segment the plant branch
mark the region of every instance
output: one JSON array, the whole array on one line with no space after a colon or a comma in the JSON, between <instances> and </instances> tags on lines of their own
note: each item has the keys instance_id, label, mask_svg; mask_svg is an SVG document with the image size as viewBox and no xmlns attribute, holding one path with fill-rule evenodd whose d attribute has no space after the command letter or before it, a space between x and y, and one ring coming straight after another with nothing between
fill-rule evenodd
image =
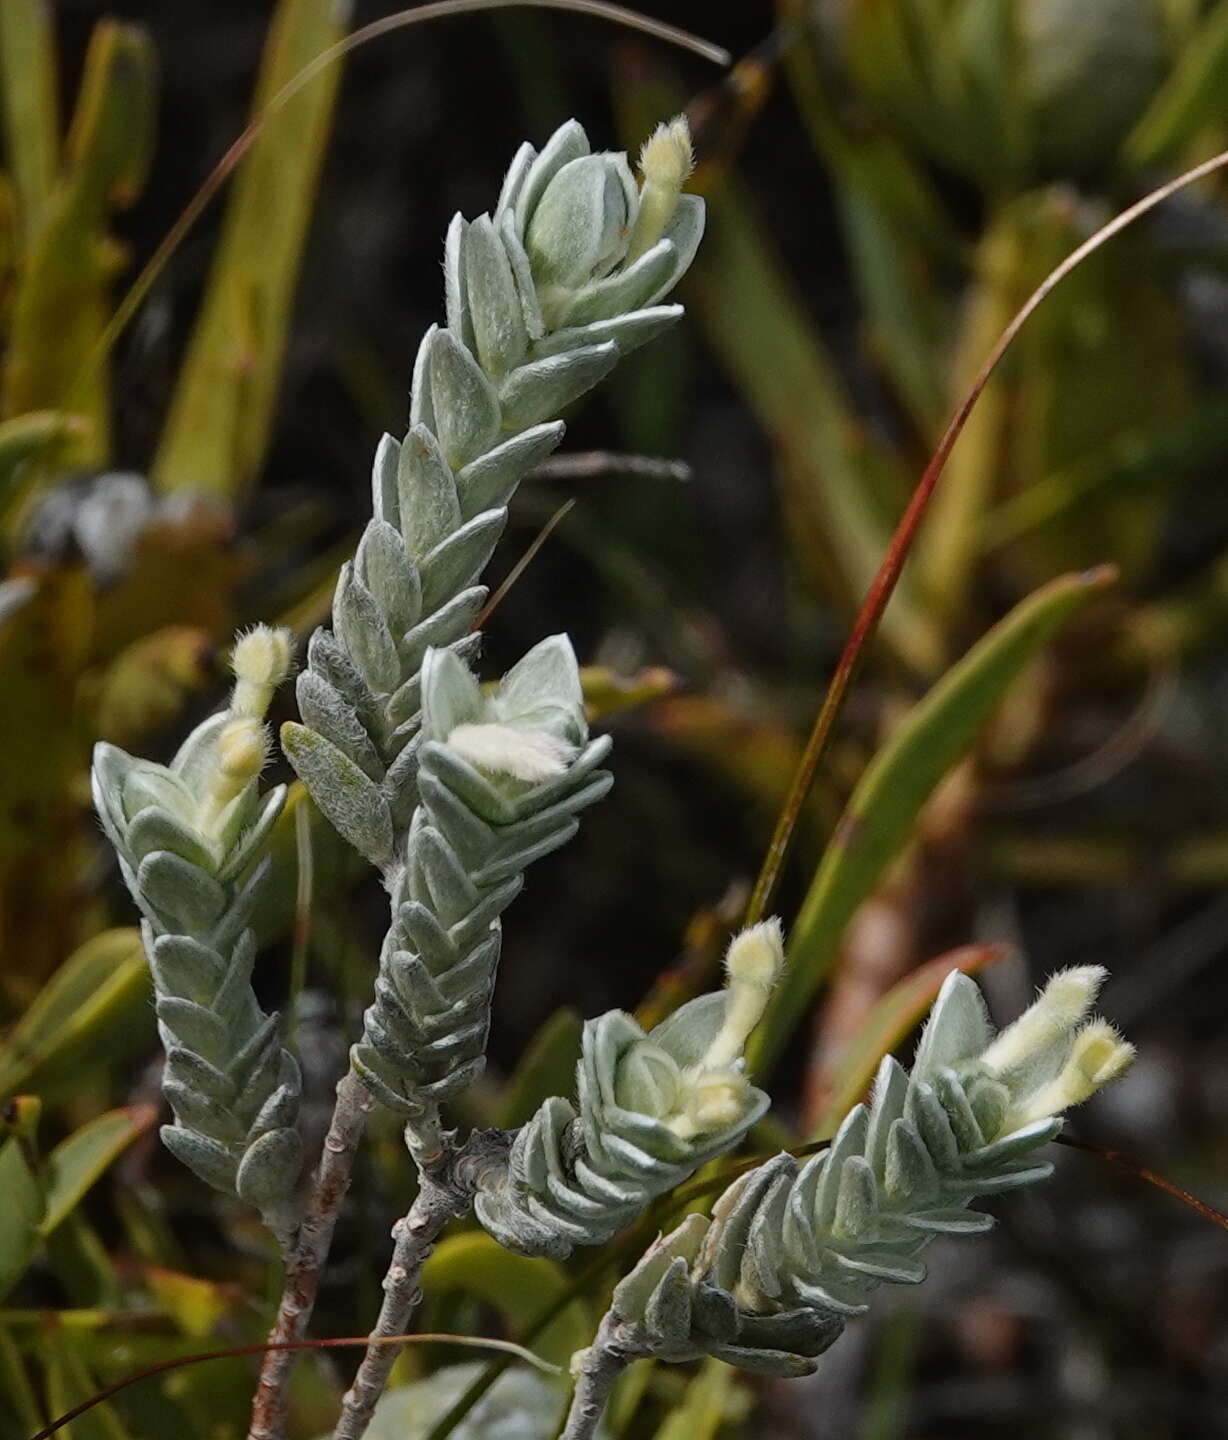
<instances>
[{"instance_id":1,"label":"plant branch","mask_svg":"<svg viewBox=\"0 0 1228 1440\"><path fill-rule=\"evenodd\" d=\"M560 1440L593 1440L613 1385L632 1357L632 1350L621 1337L626 1327L608 1312L602 1321L592 1345L582 1353L570 1410Z\"/></svg>"},{"instance_id":2,"label":"plant branch","mask_svg":"<svg viewBox=\"0 0 1228 1440\"><path fill-rule=\"evenodd\" d=\"M268 1343L281 1346L305 1337L341 1207L349 1187L355 1155L375 1102L352 1069L338 1082L336 1105L323 1147L307 1211L298 1229L287 1259L284 1285L277 1317ZM288 1382L296 1351L287 1347L268 1351L262 1366L253 1407L248 1440L280 1440L284 1433Z\"/></svg>"},{"instance_id":3,"label":"plant branch","mask_svg":"<svg viewBox=\"0 0 1228 1440\"><path fill-rule=\"evenodd\" d=\"M420 1274L448 1222L468 1213L480 1174L491 1165L501 1162L506 1153L507 1140L502 1132L474 1132L460 1148L452 1148L450 1138L444 1135L441 1149L434 1157L420 1153L418 1133L407 1133L407 1143L419 1166L420 1190L407 1215L394 1226L395 1251L383 1282L384 1300L365 1355L347 1395L331 1440L362 1440L399 1352L387 1339L405 1333L421 1298Z\"/></svg>"}]
</instances>

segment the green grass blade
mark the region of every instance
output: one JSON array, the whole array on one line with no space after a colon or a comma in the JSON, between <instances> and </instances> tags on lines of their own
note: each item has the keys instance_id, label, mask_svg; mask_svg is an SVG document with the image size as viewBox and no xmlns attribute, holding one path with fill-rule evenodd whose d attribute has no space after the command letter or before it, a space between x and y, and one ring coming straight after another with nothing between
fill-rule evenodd
<instances>
[{"instance_id":1,"label":"green grass blade","mask_svg":"<svg viewBox=\"0 0 1228 1440\"><path fill-rule=\"evenodd\" d=\"M59 106L52 17L49 0L5 0L0 6L0 111L3 119L6 161L13 181L23 250L29 249L42 223L58 170L59 146Z\"/></svg>"},{"instance_id":2,"label":"green grass blade","mask_svg":"<svg viewBox=\"0 0 1228 1440\"><path fill-rule=\"evenodd\" d=\"M1126 139L1123 153L1126 164L1132 168L1146 168L1171 155L1200 131L1221 124L1228 115L1228 89L1223 82L1228 61L1228 0L1220 0L1182 47L1165 80Z\"/></svg>"},{"instance_id":3,"label":"green grass blade","mask_svg":"<svg viewBox=\"0 0 1228 1440\"><path fill-rule=\"evenodd\" d=\"M749 1058L754 1069L766 1071L801 1020L834 961L849 918L875 887L909 838L918 813L947 772L969 751L977 735L1014 681L1060 629L1111 582L1114 573L1107 567L1055 580L1026 599L986 635L918 703L871 762L854 791L820 865L791 932L788 967L766 1015L751 1042Z\"/></svg>"},{"instance_id":4,"label":"green grass blade","mask_svg":"<svg viewBox=\"0 0 1228 1440\"><path fill-rule=\"evenodd\" d=\"M45 217L23 267L13 306L10 338L3 379L3 411L10 415L60 407L103 333L108 317L108 293L118 256L106 232L107 211L132 204L142 188L151 152L155 109L155 58L148 33L140 27L105 20L94 28L88 49L63 170L48 201ZM84 465L105 463L110 445L109 385L105 370L99 368L73 398L72 409L87 421L72 448L71 461Z\"/></svg>"},{"instance_id":5,"label":"green grass blade","mask_svg":"<svg viewBox=\"0 0 1228 1440\"><path fill-rule=\"evenodd\" d=\"M90 1060L102 1062L133 1042L140 1043L148 1032L140 1022L149 1009L147 972L139 931L132 927L105 931L86 942L55 973L0 1045L0 1097L24 1088L37 1088L41 1093L81 1074L81 1066Z\"/></svg>"},{"instance_id":6,"label":"green grass blade","mask_svg":"<svg viewBox=\"0 0 1228 1440\"><path fill-rule=\"evenodd\" d=\"M185 486L225 497L242 492L251 482L265 454L300 265L331 122L341 66L329 65L268 120L242 164L228 210L206 296L179 380L153 469L154 482L167 491ZM252 111L258 115L288 81L343 35L348 6L329 0L282 0L270 30Z\"/></svg>"},{"instance_id":7,"label":"green grass blade","mask_svg":"<svg viewBox=\"0 0 1228 1440\"><path fill-rule=\"evenodd\" d=\"M65 1220L96 1181L124 1150L151 1127L157 1118L157 1111L152 1105L137 1105L110 1111L89 1122L57 1145L48 1158L44 1178L46 1190L46 1210L39 1228L42 1236L47 1237Z\"/></svg>"}]
</instances>

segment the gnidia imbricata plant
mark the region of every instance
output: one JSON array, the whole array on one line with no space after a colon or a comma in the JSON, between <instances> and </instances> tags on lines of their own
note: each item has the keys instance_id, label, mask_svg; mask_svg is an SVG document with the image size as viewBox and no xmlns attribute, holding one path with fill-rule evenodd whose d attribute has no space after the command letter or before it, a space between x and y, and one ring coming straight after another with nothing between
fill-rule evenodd
<instances>
[{"instance_id":1,"label":"gnidia imbricata plant","mask_svg":"<svg viewBox=\"0 0 1228 1440\"><path fill-rule=\"evenodd\" d=\"M367 1115L377 1103L400 1116L420 1187L395 1236L380 1315L334 1431L335 1440L366 1434L404 1333L413 1319L423 1266L449 1220L472 1212L502 1245L527 1255L566 1256L576 1246L599 1246L708 1162L732 1150L768 1109L769 1097L750 1082L744 1053L784 965L783 929L775 919L745 928L729 946L724 989L688 1002L648 1032L618 1010L586 1023L575 1096L554 1096L520 1130L456 1133L444 1107L482 1074L503 923L531 865L575 836L581 813L610 790L609 738L590 739L576 659L565 634L541 641L492 688L477 680L484 571L521 478L560 443L562 410L683 313L663 301L691 262L703 233L703 202L682 192L691 167L689 130L676 119L645 144L637 182L624 154L595 154L575 121L515 156L493 214L451 222L445 246L446 323L425 335L415 362L408 433L379 445L373 468L373 516L336 586L331 627L312 636L296 689L301 722L282 727L282 749L320 811L382 877L391 910L375 987L307 1200L299 1201L298 1069L250 990L255 944L248 918L266 873L262 855L284 791L260 794L269 699L290 668L288 636L262 627L238 640L231 707L197 727L168 768L99 746L94 767L96 805L142 915L166 1059L164 1089L176 1120L163 1131L168 1146L202 1178L258 1208L285 1252L286 1283L273 1340L303 1337ZM620 1284L592 1346L580 1355L567 1437L594 1436L611 1383L629 1359L716 1357L752 1370L804 1374L880 1283L922 1280L920 1253L931 1234L975 1232L991 1223L969 1201L1042 1178L1050 1168L1031 1153L1060 1128L1062 1112L1123 1071L1133 1053L1103 1021L1086 1020L1103 973L1089 968L1056 976L1033 1007L995 1038L973 982L954 975L935 1006L910 1074L888 1058L869 1106L853 1109L829 1149L800 1167L785 1154L738 1179L707 1217L696 1213L655 1244ZM251 1440L284 1436L290 1351L267 1357L252 1417Z\"/></svg>"}]
</instances>

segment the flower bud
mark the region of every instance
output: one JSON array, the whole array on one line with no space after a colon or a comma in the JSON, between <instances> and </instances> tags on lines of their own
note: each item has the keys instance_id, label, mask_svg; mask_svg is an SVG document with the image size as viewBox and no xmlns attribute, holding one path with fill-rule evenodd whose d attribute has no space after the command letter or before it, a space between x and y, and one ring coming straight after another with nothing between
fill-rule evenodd
<instances>
[{"instance_id":1,"label":"flower bud","mask_svg":"<svg viewBox=\"0 0 1228 1440\"><path fill-rule=\"evenodd\" d=\"M1098 965L1071 968L1053 975L1035 1002L993 1041L980 1058L990 1070L1000 1073L1021 1068L1056 1040L1073 1030L1089 1012L1108 972Z\"/></svg>"},{"instance_id":2,"label":"flower bud","mask_svg":"<svg viewBox=\"0 0 1228 1440\"><path fill-rule=\"evenodd\" d=\"M607 153L579 157L564 165L549 183L528 224L525 240L535 279L540 283L576 287L608 273L624 255L637 209L636 188L624 155Z\"/></svg>"},{"instance_id":3,"label":"flower bud","mask_svg":"<svg viewBox=\"0 0 1228 1440\"><path fill-rule=\"evenodd\" d=\"M1085 1101L1104 1086L1124 1074L1133 1062L1136 1051L1107 1021L1097 1019L1084 1026L1075 1037L1070 1056L1056 1078L1029 1096L1017 1112L1010 1117L1009 1125L1025 1124L1033 1120L1060 1113Z\"/></svg>"},{"instance_id":4,"label":"flower bud","mask_svg":"<svg viewBox=\"0 0 1228 1440\"><path fill-rule=\"evenodd\" d=\"M269 734L261 721L251 716L236 716L223 727L218 737L214 754L214 768L201 808L201 824L207 830L213 826L224 809L263 768L268 758Z\"/></svg>"},{"instance_id":5,"label":"flower bud","mask_svg":"<svg viewBox=\"0 0 1228 1440\"><path fill-rule=\"evenodd\" d=\"M641 150L640 168L643 179L637 220L628 251L628 260L634 260L653 246L662 236L677 208L679 195L694 166L690 130L685 116L679 115L669 122L660 124Z\"/></svg>"},{"instance_id":6,"label":"flower bud","mask_svg":"<svg viewBox=\"0 0 1228 1440\"><path fill-rule=\"evenodd\" d=\"M267 710L274 691L289 675L292 657L290 630L261 624L237 639L232 658L232 668L237 679L230 707L232 715L262 719Z\"/></svg>"},{"instance_id":7,"label":"flower bud","mask_svg":"<svg viewBox=\"0 0 1228 1440\"><path fill-rule=\"evenodd\" d=\"M725 1022L706 1054L703 1063L705 1067L716 1068L727 1066L740 1057L746 1042L765 1011L771 991L784 965L783 937L779 920L773 918L744 930L731 941L726 959L727 991Z\"/></svg>"}]
</instances>

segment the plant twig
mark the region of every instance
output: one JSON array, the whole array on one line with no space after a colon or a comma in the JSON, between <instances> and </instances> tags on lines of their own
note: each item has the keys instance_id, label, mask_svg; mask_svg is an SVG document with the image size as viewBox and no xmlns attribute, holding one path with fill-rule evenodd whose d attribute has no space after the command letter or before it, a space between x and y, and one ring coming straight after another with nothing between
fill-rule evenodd
<instances>
[{"instance_id":1,"label":"plant twig","mask_svg":"<svg viewBox=\"0 0 1228 1440\"><path fill-rule=\"evenodd\" d=\"M354 1159L374 1101L352 1069L338 1082L336 1107L323 1146L308 1210L298 1229L287 1260L284 1286L277 1317L269 1338L270 1344L283 1348L269 1350L263 1362L254 1401L248 1440L280 1440L284 1433L288 1379L296 1352L287 1346L304 1338L340 1210L349 1186Z\"/></svg>"},{"instance_id":2,"label":"plant twig","mask_svg":"<svg viewBox=\"0 0 1228 1440\"><path fill-rule=\"evenodd\" d=\"M474 1132L461 1148L453 1148L447 1136L439 1154L418 1156L414 1139L407 1137L419 1165L420 1190L407 1215L394 1226L395 1250L383 1282L384 1300L365 1356L347 1394L331 1440L362 1440L376 1405L385 1388L399 1350L387 1338L405 1333L421 1298L420 1280L422 1269L449 1221L467 1214L479 1176L485 1168L503 1159L507 1142L501 1132Z\"/></svg>"},{"instance_id":3,"label":"plant twig","mask_svg":"<svg viewBox=\"0 0 1228 1440\"><path fill-rule=\"evenodd\" d=\"M560 1440L593 1440L613 1385L632 1357L624 1343L620 1343L620 1332L625 1328L608 1312L603 1319L592 1344L583 1354L578 1372L570 1410Z\"/></svg>"}]
</instances>

